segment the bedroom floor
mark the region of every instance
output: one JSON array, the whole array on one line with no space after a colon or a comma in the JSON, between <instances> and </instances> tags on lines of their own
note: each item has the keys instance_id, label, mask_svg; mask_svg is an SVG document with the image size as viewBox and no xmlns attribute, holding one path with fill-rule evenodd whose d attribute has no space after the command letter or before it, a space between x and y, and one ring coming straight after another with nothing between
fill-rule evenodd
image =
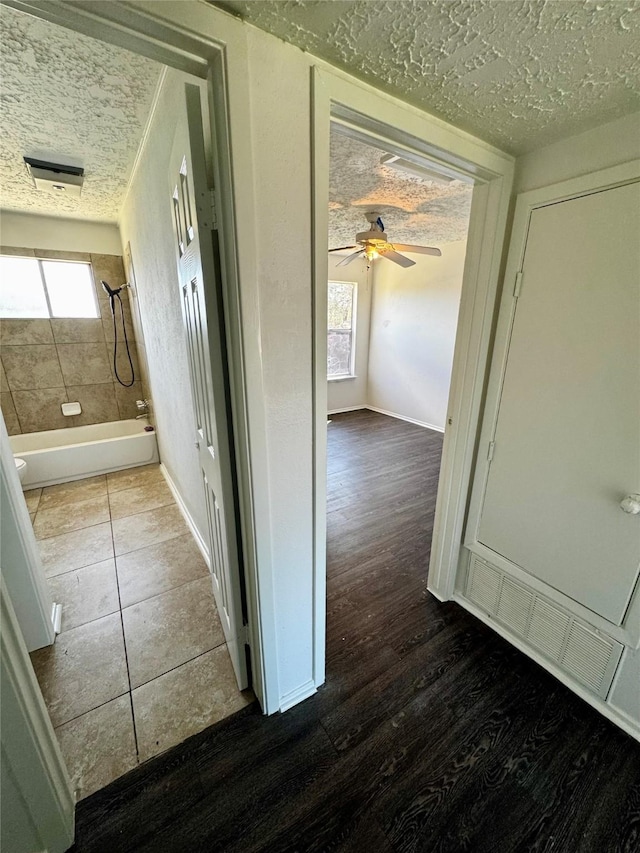
<instances>
[{"instance_id":1,"label":"bedroom floor","mask_svg":"<svg viewBox=\"0 0 640 853\"><path fill-rule=\"evenodd\" d=\"M86 797L131 769L250 703L254 695L238 691L213 595L210 573L157 464L24 492L54 603L62 603L62 625L54 644L30 655L46 704L79 799Z\"/></svg>"}]
</instances>

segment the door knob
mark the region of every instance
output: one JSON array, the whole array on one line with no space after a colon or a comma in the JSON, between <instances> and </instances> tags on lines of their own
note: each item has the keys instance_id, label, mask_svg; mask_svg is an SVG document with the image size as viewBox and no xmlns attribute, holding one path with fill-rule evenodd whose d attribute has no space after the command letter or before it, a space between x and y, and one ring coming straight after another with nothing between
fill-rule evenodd
<instances>
[{"instance_id":1,"label":"door knob","mask_svg":"<svg viewBox=\"0 0 640 853\"><path fill-rule=\"evenodd\" d=\"M640 514L640 494L631 494L624 498L620 503L620 507L625 513L632 514Z\"/></svg>"}]
</instances>

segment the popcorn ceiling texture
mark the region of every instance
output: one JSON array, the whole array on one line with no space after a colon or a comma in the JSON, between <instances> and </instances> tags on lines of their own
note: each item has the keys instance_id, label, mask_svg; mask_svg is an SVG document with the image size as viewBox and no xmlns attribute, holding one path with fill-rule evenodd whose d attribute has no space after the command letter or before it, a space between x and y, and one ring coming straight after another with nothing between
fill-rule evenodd
<instances>
[{"instance_id":1,"label":"popcorn ceiling texture","mask_svg":"<svg viewBox=\"0 0 640 853\"><path fill-rule=\"evenodd\" d=\"M369 210L380 211L389 241L422 245L434 245L466 239L472 192L472 185L458 181L445 185L410 175L380 164L380 158L388 152L363 144L332 129L331 137L329 199L329 249L353 245L356 232L367 230L368 226L364 213Z\"/></svg>"},{"instance_id":2,"label":"popcorn ceiling texture","mask_svg":"<svg viewBox=\"0 0 640 853\"><path fill-rule=\"evenodd\" d=\"M3 6L0 12L2 122L3 130L0 153L1 206L6 209L116 222L136 153L150 109L162 66L155 62ZM53 196L35 189L21 159L25 156L85 167L85 182L80 199Z\"/></svg>"},{"instance_id":3,"label":"popcorn ceiling texture","mask_svg":"<svg viewBox=\"0 0 640 853\"><path fill-rule=\"evenodd\" d=\"M523 153L612 120L640 108L640 1L632 0L421 0L285 0L279 2L227 0L214 4L396 96L446 120L514 154Z\"/></svg>"}]
</instances>

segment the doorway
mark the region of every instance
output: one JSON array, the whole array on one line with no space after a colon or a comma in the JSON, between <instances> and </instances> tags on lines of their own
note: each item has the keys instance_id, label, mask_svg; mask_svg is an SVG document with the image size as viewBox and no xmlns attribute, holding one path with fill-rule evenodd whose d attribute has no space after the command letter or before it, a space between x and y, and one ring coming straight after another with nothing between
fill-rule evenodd
<instances>
[{"instance_id":1,"label":"doorway","mask_svg":"<svg viewBox=\"0 0 640 853\"><path fill-rule=\"evenodd\" d=\"M398 106L365 85L353 85L328 71L316 69L314 75L314 230L316 237L314 273L314 482L315 538L314 590L315 594L314 658L317 685L325 678L327 563L326 543L327 453L327 283L329 279L325 240L328 229L330 146L330 123L340 123L346 134L367 144L379 144L385 151L416 164L428 163L446 176L464 176L474 184L446 421L441 468L439 475L428 580L428 591L440 601L452 598L468 498L469 476L476 448L478 422L488 358L498 282L500 259L513 172L513 159L425 115Z\"/></svg>"},{"instance_id":2,"label":"doorway","mask_svg":"<svg viewBox=\"0 0 640 853\"><path fill-rule=\"evenodd\" d=\"M35 317L17 314L3 317L3 363L8 385L2 404L18 404L5 411L24 463L20 470L53 601L62 606L55 645L34 651L31 659L79 797L86 796L132 767L248 703L252 695L239 693L227 648L238 637L228 635L230 602L242 610L242 602L232 600L228 572L239 573L238 564L230 565L221 493L217 488L214 517L204 498L205 478L193 458L195 434L189 362L172 232L171 191L178 185L195 200L192 166L196 145L185 151L173 172L165 155L173 135L168 129L187 124L185 82L195 88L200 103L206 103L207 85L123 49L114 48L9 9L12 26L24 29L24 41L34 41L34 53L50 55L56 32L76 61L91 56L90 65L72 72L89 84L94 70L111 68L110 61L120 71L115 84L108 74L99 93L104 113L97 112L92 132L105 135L127 105L127 130L142 113L137 160L123 142L128 155L120 164L126 175L116 226L101 227L100 204L115 201L122 187L115 180L109 198L96 192L91 146L79 150L87 161L84 195L78 205L63 203L63 212L77 217L58 221L60 210L43 209L37 222L29 222L30 212L16 207L23 235L36 234L8 246L6 257L35 265L41 274L49 314ZM51 286L42 270L50 265L82 267L86 274L87 312L77 315L54 310ZM181 215L189 216L189 242L206 230L212 254L214 245L210 219L206 224L181 197ZM92 430L66 437L57 447L31 447L40 433ZM57 140L72 138L55 104L47 105ZM227 404L217 410L216 458L231 452L218 439ZM222 346L223 323L209 311L209 334ZM41 237L43 213L57 225L54 236ZM211 575L228 593L216 609ZM129 283L116 303L99 284L117 289ZM110 102L111 87L126 92L121 105ZM231 497L232 548L238 539L233 517L236 497ZM59 68L55 85L63 91L67 85ZM117 163L108 165L106 178L118 174ZM132 442L148 449L131 456ZM48 392L48 407L33 398ZM204 282L192 263L192 279ZM93 467L77 467L90 456ZM203 285L216 289L212 275ZM180 167L189 152L189 170ZM41 421L49 412L56 422ZM48 48L36 50L39 38Z\"/></svg>"},{"instance_id":3,"label":"doorway","mask_svg":"<svg viewBox=\"0 0 640 853\"><path fill-rule=\"evenodd\" d=\"M361 648L364 654L376 635L384 650L404 651L412 631L424 635L431 623L442 624L427 599L428 565L466 251L473 182L465 175L441 171L425 158L406 159L379 139L356 138L338 122L333 122L330 138L327 373L328 421L327 432L327 649L330 678L347 644ZM348 609L350 625L343 620Z\"/></svg>"}]
</instances>

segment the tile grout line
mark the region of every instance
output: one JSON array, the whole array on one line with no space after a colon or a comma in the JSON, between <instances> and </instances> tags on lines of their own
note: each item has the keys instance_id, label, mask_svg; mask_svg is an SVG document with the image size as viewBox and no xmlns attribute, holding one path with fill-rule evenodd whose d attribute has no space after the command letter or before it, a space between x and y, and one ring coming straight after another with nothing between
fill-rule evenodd
<instances>
[{"instance_id":1,"label":"tile grout line","mask_svg":"<svg viewBox=\"0 0 640 853\"><path fill-rule=\"evenodd\" d=\"M111 512L109 508L110 522L112 545L114 556L114 569L115 573L118 598L120 622L122 631L123 643L127 673L127 679L129 687L128 693L134 738L137 765L141 764L136 722L133 703L131 679L127 648L127 644L124 624L118 572L117 558L115 552L115 543L113 531L113 522L111 518Z\"/></svg>"}]
</instances>

